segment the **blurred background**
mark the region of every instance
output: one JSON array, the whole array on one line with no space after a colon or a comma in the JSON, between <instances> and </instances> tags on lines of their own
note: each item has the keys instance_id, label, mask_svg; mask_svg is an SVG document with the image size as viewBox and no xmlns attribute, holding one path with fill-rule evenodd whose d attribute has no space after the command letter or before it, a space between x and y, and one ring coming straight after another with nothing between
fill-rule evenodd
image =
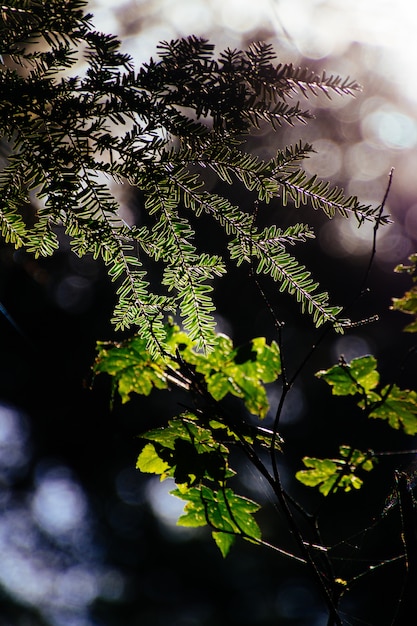
<instances>
[{"instance_id":1,"label":"blurred background","mask_svg":"<svg viewBox=\"0 0 417 626\"><path fill-rule=\"evenodd\" d=\"M134 469L140 445L137 434L175 414L181 397L164 391L110 410L110 380L90 380L96 341L116 338L109 321L114 303L113 289L99 263L73 256L64 237L60 251L53 259L35 260L2 244L0 248L0 299L3 309L0 321L0 626L325 626L327 618L319 593L303 568L268 551L239 543L224 562L206 531L180 529L174 524L183 505L167 493L173 486L141 475ZM288 398L282 423L287 452L283 475L289 487L312 511L318 501L290 479L304 454L335 454L341 442L393 452L417 447L416 442L380 424L367 424L351 406L342 409L313 375L316 370L331 366L342 353L348 359L371 352L380 360L383 380L415 388L415 359L403 373L401 366L413 339L400 331L408 320L389 309L392 296L400 296L410 286L405 277L392 273L395 266L417 249L417 9L413 0L352 0L348 3L337 0L151 0L118 2L99 0L88 4L96 28L118 36L138 67L157 53L157 42L194 34L212 40L218 53L225 48L241 48L258 39L272 43L279 61L354 78L364 86L355 98L319 98L301 102L317 116L309 125L284 128L275 134L261 128L250 140L250 150L264 158L272 156L277 148L300 140L312 142L317 152L303 164L309 173L315 173L374 205L382 203L391 168L396 168L386 208L394 223L379 230L376 259L368 281L369 293L357 298L372 249L372 231L341 219L329 220L308 208L283 210L277 201L262 219L285 226L300 220L315 224L317 240L298 252L337 303L351 306L350 315L358 321L378 313L379 323L360 325L341 337L329 336L312 358ZM324 539L329 545L340 542L340 559L349 544L356 561L341 561L340 576L354 577L375 559L392 560L401 550L399 516L386 519L380 515L393 482L393 464L383 462L361 492L334 499L322 511ZM238 342L259 335L274 339L274 322L243 270L233 272L217 286L218 326ZM344 623L383 626L392 622L403 577L403 562L394 561L353 584L342 606ZM287 364L293 372L317 337L308 320L297 315L297 308L266 284L267 292L277 316L286 321L283 343L291 348ZM242 490L266 505L260 521L267 537L290 550L293 544L263 482L242 462ZM116 188L126 220L140 220L140 204L132 193ZM271 415L281 393L278 384L270 387ZM391 458L400 468L413 460L413 454Z\"/></svg>"}]
</instances>

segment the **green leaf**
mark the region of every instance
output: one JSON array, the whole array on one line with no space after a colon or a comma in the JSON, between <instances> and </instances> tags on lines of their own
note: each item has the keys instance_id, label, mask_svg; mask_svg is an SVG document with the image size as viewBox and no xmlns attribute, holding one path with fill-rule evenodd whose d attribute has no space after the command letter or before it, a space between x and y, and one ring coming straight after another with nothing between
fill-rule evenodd
<instances>
[{"instance_id":1,"label":"green leaf","mask_svg":"<svg viewBox=\"0 0 417 626\"><path fill-rule=\"evenodd\" d=\"M227 447L215 439L210 429L204 428L195 422L196 417L188 413L168 422L165 427L160 428L146 432L141 437L156 443L159 457L167 463L170 469L170 475L174 476L177 484L191 485L199 482L206 478L216 482L221 482L233 475L233 471L228 468L228 459L229 451Z\"/></svg>"},{"instance_id":2,"label":"green leaf","mask_svg":"<svg viewBox=\"0 0 417 626\"><path fill-rule=\"evenodd\" d=\"M187 502L184 509L184 513L178 520L179 525L194 527L208 525L213 529L213 533L221 533L214 539L225 557L234 541L221 536L227 534L240 535L249 540L261 540L261 531L253 515L260 507L254 502L236 494L229 488L216 491L203 485L198 488L192 487L188 489L177 489L171 493Z\"/></svg>"},{"instance_id":3,"label":"green leaf","mask_svg":"<svg viewBox=\"0 0 417 626\"><path fill-rule=\"evenodd\" d=\"M164 475L169 468L169 464L162 460L156 451L154 446L150 443L145 445L137 460L136 469L138 469L145 473L150 473Z\"/></svg>"},{"instance_id":4,"label":"green leaf","mask_svg":"<svg viewBox=\"0 0 417 626\"><path fill-rule=\"evenodd\" d=\"M194 360L197 372L204 374L208 390L216 400L220 400L229 393L243 399L246 407L250 412L262 418L266 416L269 406L265 389L262 383L274 382L282 370L278 345L274 341L269 347L263 337L254 339L244 346L234 348L231 339L224 335L219 334L214 344L213 351L206 357L197 356Z\"/></svg>"},{"instance_id":5,"label":"green leaf","mask_svg":"<svg viewBox=\"0 0 417 626\"><path fill-rule=\"evenodd\" d=\"M183 485L181 489L178 488L170 492L174 496L186 501L186 504L184 508L184 513L179 518L177 522L178 525L189 527L198 527L207 525L207 518L204 504L201 497L201 490L197 487L192 487L184 489Z\"/></svg>"},{"instance_id":6,"label":"green leaf","mask_svg":"<svg viewBox=\"0 0 417 626\"><path fill-rule=\"evenodd\" d=\"M146 340L140 336L136 336L120 344L97 343L98 353L94 367L94 373L107 373L114 378L114 388L118 390L123 402L127 402L132 392L148 396L153 388L165 389L171 383L187 389L192 383L192 372L186 370L186 376L176 375L181 366L181 361L195 367L196 372L203 375L209 392L217 402L230 393L242 399L247 409L261 418L265 417L269 409L269 405L264 383L274 382L282 370L278 345L274 341L269 346L263 337L256 338L244 345L235 348L231 339L223 334L213 335L213 350L207 354L195 351L196 343L187 333L180 331L179 327L170 322L164 325L162 338L166 351L164 357L160 354L150 354Z\"/></svg>"},{"instance_id":7,"label":"green leaf","mask_svg":"<svg viewBox=\"0 0 417 626\"><path fill-rule=\"evenodd\" d=\"M218 504L223 519L227 519L227 516L236 530L240 533L244 534L246 538L261 539L261 530L253 515L259 510L260 506L250 499L235 494L231 489L227 489L217 492Z\"/></svg>"},{"instance_id":8,"label":"green leaf","mask_svg":"<svg viewBox=\"0 0 417 626\"><path fill-rule=\"evenodd\" d=\"M372 356L364 356L353 359L349 364L344 362L328 369L317 372L316 376L326 381L332 388L333 395L347 395L366 394L377 386L379 379L379 374L376 369L377 365L376 359Z\"/></svg>"},{"instance_id":9,"label":"green leaf","mask_svg":"<svg viewBox=\"0 0 417 626\"><path fill-rule=\"evenodd\" d=\"M411 435L417 434L417 394L415 391L399 389L395 384L391 388L387 386L381 392L381 397L384 399L382 403L372 410L368 416L387 420L390 426L395 429L403 429L406 434Z\"/></svg>"},{"instance_id":10,"label":"green leaf","mask_svg":"<svg viewBox=\"0 0 417 626\"><path fill-rule=\"evenodd\" d=\"M417 318L417 288L415 285L413 288L405 292L401 298L392 298L392 309L411 315L413 315ZM417 332L417 319L414 319L415 320L406 326L405 325L404 331L409 332Z\"/></svg>"},{"instance_id":11,"label":"green leaf","mask_svg":"<svg viewBox=\"0 0 417 626\"><path fill-rule=\"evenodd\" d=\"M413 286L410 290L405 292L402 298L392 298L392 304L391 309L399 311L415 317L413 321L404 328L404 331L409 332L417 332L417 286ZM400 264L395 268L395 272L400 273L407 273L415 284L417 281L417 254L415 253L409 256L410 264L406 265Z\"/></svg>"},{"instance_id":12,"label":"green leaf","mask_svg":"<svg viewBox=\"0 0 417 626\"><path fill-rule=\"evenodd\" d=\"M302 483L307 486L314 487L319 487L319 491L325 496L342 488L346 493L353 488L358 489L362 486L363 480L355 473L359 468L367 472L372 470L375 462L375 458L370 453L366 453L348 446L341 446L339 450L341 458L337 459L320 459L312 457L304 457L302 460L307 470L301 470L296 473L296 478Z\"/></svg>"},{"instance_id":13,"label":"green leaf","mask_svg":"<svg viewBox=\"0 0 417 626\"><path fill-rule=\"evenodd\" d=\"M213 532L212 535L215 542L221 553L224 558L228 555L230 549L235 542L236 538L234 534L230 533L218 532Z\"/></svg>"},{"instance_id":14,"label":"green leaf","mask_svg":"<svg viewBox=\"0 0 417 626\"><path fill-rule=\"evenodd\" d=\"M319 459L311 457L305 457L302 459L305 466L310 469L305 470L301 470L296 473L296 478L304 484L311 487L320 486L319 488L320 492L326 495L331 491L338 477L338 466L336 462L329 459Z\"/></svg>"},{"instance_id":15,"label":"green leaf","mask_svg":"<svg viewBox=\"0 0 417 626\"><path fill-rule=\"evenodd\" d=\"M184 413L179 417L168 421L167 426L153 430L148 431L142 435L143 438L157 442L167 448L174 450L176 441L181 439L192 443L198 452L210 452L220 450L224 452L228 451L226 446L220 444L213 436L213 431L203 427L196 423L194 414L189 413Z\"/></svg>"},{"instance_id":16,"label":"green leaf","mask_svg":"<svg viewBox=\"0 0 417 626\"><path fill-rule=\"evenodd\" d=\"M167 378L165 371L166 365L161 358L153 359L147 350L146 341L140 337L136 336L124 344L116 344L112 346L101 342L97 344L99 349L94 366L94 373L106 373L113 377L113 385L118 391L123 404L128 401L132 392L142 395L149 395L154 387L163 389L168 387Z\"/></svg>"},{"instance_id":17,"label":"green leaf","mask_svg":"<svg viewBox=\"0 0 417 626\"><path fill-rule=\"evenodd\" d=\"M393 429L403 429L406 434L412 435L417 434L417 395L415 391L402 390L396 385L387 386L382 389L378 390L379 376L376 359L371 355L354 359L348 364L344 362L329 369L318 372L316 376L325 380L331 386L333 395L361 395L358 405L369 412L369 417L383 419L387 421Z\"/></svg>"}]
</instances>

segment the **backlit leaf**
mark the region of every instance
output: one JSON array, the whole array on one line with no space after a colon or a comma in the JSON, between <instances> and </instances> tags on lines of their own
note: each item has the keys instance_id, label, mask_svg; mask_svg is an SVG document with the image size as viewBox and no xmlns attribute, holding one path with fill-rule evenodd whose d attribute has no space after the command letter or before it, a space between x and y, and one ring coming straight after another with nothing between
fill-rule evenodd
<instances>
[{"instance_id":1,"label":"backlit leaf","mask_svg":"<svg viewBox=\"0 0 417 626\"><path fill-rule=\"evenodd\" d=\"M325 380L332 388L333 395L355 395L359 393L366 393L375 388L379 381L379 374L376 369L377 365L376 359L372 356L364 356L353 359L350 363L343 363L333 366L327 370L319 371L316 376Z\"/></svg>"},{"instance_id":2,"label":"backlit leaf","mask_svg":"<svg viewBox=\"0 0 417 626\"><path fill-rule=\"evenodd\" d=\"M253 515L260 507L255 502L234 493L230 488L215 490L203 485L199 488L192 487L186 491L177 489L172 494L186 501L183 514L178 521L178 525L189 526L196 526L209 525L215 533L220 533L215 540L223 555L226 556L233 542L231 539L227 539L221 535L240 535L247 539L259 540L261 536L261 531Z\"/></svg>"},{"instance_id":3,"label":"backlit leaf","mask_svg":"<svg viewBox=\"0 0 417 626\"><path fill-rule=\"evenodd\" d=\"M223 557L227 556L233 544L235 543L236 537L233 533L215 532L215 530L212 534L214 540L216 544L220 550Z\"/></svg>"},{"instance_id":4,"label":"backlit leaf","mask_svg":"<svg viewBox=\"0 0 417 626\"><path fill-rule=\"evenodd\" d=\"M144 447L137 460L136 469L138 469L145 473L151 473L163 475L169 468L169 464L162 460L157 453L154 446L149 443Z\"/></svg>"},{"instance_id":5,"label":"backlit leaf","mask_svg":"<svg viewBox=\"0 0 417 626\"><path fill-rule=\"evenodd\" d=\"M98 344L99 351L94 366L95 373L107 373L113 377L113 385L118 391L123 404L128 401L132 392L142 395L149 395L154 387L161 389L168 387L162 359L154 360L148 353L145 340L139 337L135 337L124 344L120 344L110 347L106 344Z\"/></svg>"},{"instance_id":6,"label":"backlit leaf","mask_svg":"<svg viewBox=\"0 0 417 626\"><path fill-rule=\"evenodd\" d=\"M307 486L314 487L318 487L320 492L325 496L340 489L342 489L347 492L353 488L358 489L362 486L363 481L355 472L359 469L370 472L373 468L375 460L369 453L365 453L359 450L350 448L349 446L341 446L339 450L341 458L337 459L321 459L310 457L303 457L303 464L309 469L297 471L296 477L300 482Z\"/></svg>"},{"instance_id":7,"label":"backlit leaf","mask_svg":"<svg viewBox=\"0 0 417 626\"><path fill-rule=\"evenodd\" d=\"M381 395L384 399L384 402L371 411L370 416L371 417L387 420L390 426L395 429L403 429L406 434L413 435L417 434L417 393L414 391L399 389L395 384L390 389L387 387L381 391ZM386 395L388 388L390 392Z\"/></svg>"},{"instance_id":8,"label":"backlit leaf","mask_svg":"<svg viewBox=\"0 0 417 626\"><path fill-rule=\"evenodd\" d=\"M207 383L208 390L216 400L220 400L229 393L242 399L250 412L262 418L268 413L269 405L265 389L262 383L272 382L277 378L281 370L280 353L277 345L274 341L270 346L266 344L266 339L261 337L254 339L246 345L235 348L230 338L223 335L218 335L212 352L204 358L200 356L194 359L196 370L204 375Z\"/></svg>"}]
</instances>

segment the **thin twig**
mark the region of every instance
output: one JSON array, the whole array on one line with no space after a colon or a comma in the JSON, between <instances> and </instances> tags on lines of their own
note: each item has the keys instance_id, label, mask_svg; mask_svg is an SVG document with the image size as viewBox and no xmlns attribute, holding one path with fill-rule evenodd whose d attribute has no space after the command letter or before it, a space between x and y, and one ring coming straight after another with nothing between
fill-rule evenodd
<instances>
[{"instance_id":1,"label":"thin twig","mask_svg":"<svg viewBox=\"0 0 417 626\"><path fill-rule=\"evenodd\" d=\"M374 260L376 255L376 250L377 234L382 220L383 214L385 207L390 191L392 183L394 168L391 168L388 178L388 181L384 196L377 215L373 229L373 233L372 248L370 256L363 280L361 284L360 290L360 294L362 294L366 287Z\"/></svg>"}]
</instances>

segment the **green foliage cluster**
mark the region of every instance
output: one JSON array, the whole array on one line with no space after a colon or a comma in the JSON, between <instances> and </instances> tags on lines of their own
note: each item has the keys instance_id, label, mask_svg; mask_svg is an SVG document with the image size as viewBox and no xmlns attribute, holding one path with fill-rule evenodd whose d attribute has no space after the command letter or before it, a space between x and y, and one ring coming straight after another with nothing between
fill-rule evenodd
<instances>
[{"instance_id":1,"label":"green foliage cluster","mask_svg":"<svg viewBox=\"0 0 417 626\"><path fill-rule=\"evenodd\" d=\"M264 338L256 338L246 345L235 349L231 339L223 334L216 334L212 353L206 355L196 351L196 342L171 321L164 325L164 339L165 353L152 356L147 352L145 339L137 335L120 344L98 343L99 351L95 366L95 372L105 372L111 375L123 402L128 401L131 391L148 396L154 386L160 389L167 388L172 383L189 390L191 383L187 376L179 372L181 364L185 362L204 379L208 391L215 400L220 400L228 393L243 399L247 409L252 413L264 417L268 411L269 405L265 391L260 382L273 382L279 375L281 366L278 345L274 342L268 347Z\"/></svg>"},{"instance_id":2,"label":"green foliage cluster","mask_svg":"<svg viewBox=\"0 0 417 626\"><path fill-rule=\"evenodd\" d=\"M410 390L402 390L395 383L379 388L380 375L377 369L377 361L372 355L355 358L348 364L342 357L339 363L326 370L319 371L316 375L331 386L332 394L339 396L356 396L358 405L367 417L386 420L391 428L401 430L408 435L415 435L417 431L417 392ZM346 491L360 488L364 481L357 475L357 471L372 471L377 460L372 450L364 452L344 445L340 447L340 459L321 459L304 457L303 462L307 469L296 472L296 478L307 486L319 486L319 491L326 496L342 488Z\"/></svg>"},{"instance_id":3,"label":"green foliage cluster","mask_svg":"<svg viewBox=\"0 0 417 626\"><path fill-rule=\"evenodd\" d=\"M197 37L161 43L158 57L135 72L130 56L120 53L117 38L95 31L81 0L43 2L15 0L0 8L0 133L4 166L0 173L0 219L2 236L16 247L24 247L36 256L50 256L59 247L58 227L70 237L73 251L80 257L89 254L102 259L117 287L118 301L112 319L118 329L135 328L145 340L151 354L163 350L165 315L178 311L189 335L206 352L215 342L212 294L213 280L227 272L226 259L197 248L191 220L205 212L217 223L227 236L230 259L236 264L249 263L255 272L270 275L283 291L293 294L318 325L328 322L344 326L338 318L341 308L332 304L308 270L287 249L314 236L311 226L299 223L282 230L278 225L259 229L252 208L258 200L262 205L278 197L296 207L307 202L330 217L354 215L358 222L383 219L376 208L366 205L302 171L302 161L312 152L312 146L301 142L277 151L276 156L267 162L245 151L245 139L252 129L265 123L278 131L281 125L308 121L312 115L287 101L296 95L351 94L360 88L355 81L322 75L291 65L276 64L271 45L253 44L246 51L226 50L215 60L212 45ZM131 186L143 195L144 224L127 225L119 216L119 207L109 181ZM231 203L228 197L208 190L203 174L208 167L223 183L244 185L252 199L244 209ZM164 269L159 289L148 280L149 269L155 261Z\"/></svg>"},{"instance_id":4,"label":"green foliage cluster","mask_svg":"<svg viewBox=\"0 0 417 626\"><path fill-rule=\"evenodd\" d=\"M253 540L261 540L260 531L252 516L259 506L235 494L225 483L236 474L230 466L230 448L237 445L245 452L272 485L275 479L256 455L256 446L262 446L275 455L283 452L283 443L276 430L271 431L259 426L269 409L265 384L276 381L281 372L280 350L274 341L269 347L264 338L253 339L249 344L236 348L227 336L218 334L212 352L206 355L195 350L197 344L173 323L165 325L166 336L164 344L169 347L169 353L153 358L148 353L144 339L136 336L120 344L99 344L94 372L110 374L123 402L127 402L131 393L148 395L154 387L160 389L175 385L189 392L194 406L163 427L141 434L145 443L137 462L137 468L144 472L160 475L162 479L173 477L178 487L173 493L187 502L185 513L177 523L194 526L209 525L222 554L226 555L236 535ZM417 434L417 395L415 391L399 389L394 383L380 388L376 358L367 355L348 362L341 358L339 364L318 372L316 376L330 385L334 396L354 396L358 406L367 417L386 420L391 428L402 429L408 436ZM343 490L359 489L364 481L357 473L372 471L378 459L372 450L362 451L347 445L340 445L338 459L303 457L305 469L296 472L296 478L306 486L317 487L324 496ZM247 411L258 418L256 426L232 418L220 401L229 394L241 399Z\"/></svg>"},{"instance_id":5,"label":"green foliage cluster","mask_svg":"<svg viewBox=\"0 0 417 626\"><path fill-rule=\"evenodd\" d=\"M414 284L410 290L406 291L404 295L400 298L393 298L392 309L414 316L414 321L407 325L404 330L407 332L417 332L417 285ZM409 256L410 264L408 265L401 264L397 266L395 271L399 273L405 273L411 276L412 282L417 284L417 254L413 254Z\"/></svg>"},{"instance_id":6,"label":"green foliage cluster","mask_svg":"<svg viewBox=\"0 0 417 626\"><path fill-rule=\"evenodd\" d=\"M390 426L395 429L402 428L407 435L415 435L417 431L417 394L413 391L399 389L396 384L389 384L378 390L379 376L376 359L371 355L354 359L348 364L342 359L339 364L326 371L318 372L317 376L323 378L332 388L332 394L340 396L353 395L359 397L358 405L363 409L368 417L387 420Z\"/></svg>"},{"instance_id":7,"label":"green foliage cluster","mask_svg":"<svg viewBox=\"0 0 417 626\"><path fill-rule=\"evenodd\" d=\"M212 352L205 354L197 350L196 342L171 322L165 325L167 353L151 357L143 338L135 336L119 344L99 344L94 373L108 373L123 402L129 401L132 393L149 394L153 388L168 389L175 386L187 392L185 410L162 426L140 434L142 444L136 466L140 471L175 480L175 487L170 493L184 501L184 510L177 523L189 527L208 527L223 557L227 556L237 537L267 547L310 566L320 585L328 605L330 623L342 625L338 607L340 599L349 589L350 581L338 575L337 558L333 562L329 547L324 545L318 527L314 544L305 538L311 534L313 517L283 488L277 461L285 457L286 443L279 434L279 419L284 403L279 404L272 429L264 428L262 422L269 408L265 384L279 380L283 390L282 399L288 386L279 345L258 337L245 345L236 347L226 335L217 335ZM381 385L376 359L369 354L347 362L341 357L338 364L315 374L331 387L332 394L343 402L351 397L360 413L368 418L385 420L389 427L413 437L417 432L417 393L394 384ZM329 497L338 491L359 490L364 483L364 476L375 468L381 455L370 449L364 451L343 443L339 448L339 456L332 458L303 457L304 468L294 473L297 480L305 486L317 489L323 497ZM262 506L236 490L236 450L244 455L269 485L298 545L298 550L290 554L278 544L264 540L257 513ZM388 496L382 516L387 515L399 501L402 516L411 516L406 525L414 520L414 504L409 492L412 484L406 473L398 473L402 481L402 496L399 490ZM406 568L413 544L414 531L403 533ZM243 404L247 418L242 418L242 412L226 401L232 396ZM309 530L306 535L294 515L307 521ZM370 572L374 565L350 579L354 581ZM409 513L404 511L405 502L409 502Z\"/></svg>"},{"instance_id":8,"label":"green foliage cluster","mask_svg":"<svg viewBox=\"0 0 417 626\"><path fill-rule=\"evenodd\" d=\"M359 450L350 448L349 446L340 446L339 450L340 458L332 459L320 459L312 457L305 457L301 460L307 469L296 472L296 478L305 485L312 487L318 486L321 493L326 496L340 488L347 492L353 488L358 490L363 484L363 480L356 473L357 470L371 471L374 467L375 459Z\"/></svg>"},{"instance_id":9,"label":"green foliage cluster","mask_svg":"<svg viewBox=\"0 0 417 626\"><path fill-rule=\"evenodd\" d=\"M152 358L146 348L146 341L137 335L120 344L98 344L98 353L94 367L95 374L106 373L112 376L113 384L124 402L128 401L131 393L148 395L153 388L164 389L174 385L187 391L192 398L193 408L182 413L163 427L146 432L141 437L146 442L138 458L137 468L144 472L160 475L162 479L173 477L178 488L172 493L186 501L185 514L179 518L179 524L190 526L209 525L213 530L213 536L223 555L227 554L237 535L250 540L261 540L260 529L252 515L260 507L246 498L236 494L227 484L236 472L230 466L230 446L238 446L248 449L256 444L279 449L281 439L268 429L234 420L219 402L229 394L242 400L248 412L263 420L269 408L265 384L276 380L281 371L280 355L276 342L268 345L264 338L256 338L246 345L235 348L230 338L217 333L212 352L205 354L196 351L196 342L171 322L165 325L164 344L169 352Z\"/></svg>"}]
</instances>

